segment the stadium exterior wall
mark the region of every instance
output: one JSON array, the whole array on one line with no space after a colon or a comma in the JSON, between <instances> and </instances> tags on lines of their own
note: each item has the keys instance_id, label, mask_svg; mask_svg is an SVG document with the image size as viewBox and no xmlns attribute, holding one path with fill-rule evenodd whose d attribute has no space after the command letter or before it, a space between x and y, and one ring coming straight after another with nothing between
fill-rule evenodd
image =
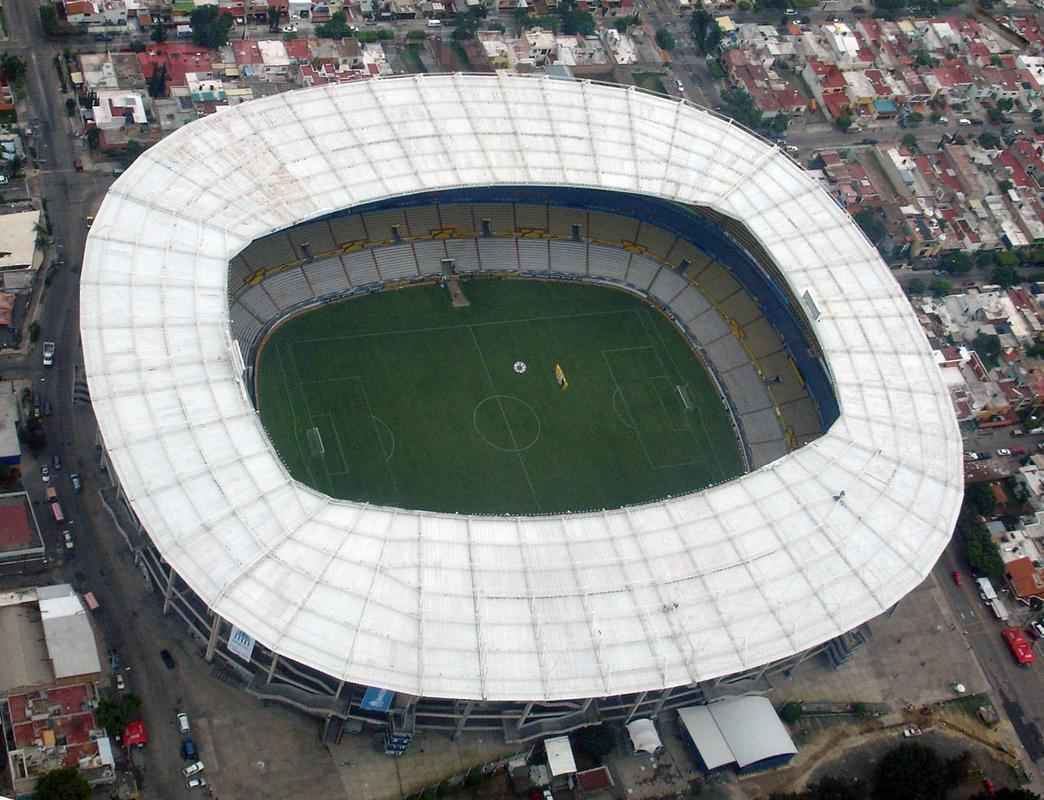
<instances>
[{"instance_id":1,"label":"stadium exterior wall","mask_svg":"<svg viewBox=\"0 0 1044 800\"><path fill-rule=\"evenodd\" d=\"M910 306L872 246L821 188L782 153L732 123L689 105L616 87L514 77L457 75L321 87L264 98L189 125L149 150L115 183L99 210L85 252L80 304L85 366L104 452L125 501L148 526L149 543L178 570L159 570L168 607L182 578L216 613L208 625L206 655L215 656L225 617L285 656L340 676L338 692L355 681L416 695L473 699L467 706L520 699L547 706L623 693L667 691L796 657L881 614L922 581L950 537L961 499L961 443L949 399ZM228 335L228 260L253 239L352 206L430 191L521 184L606 188L708 209L746 227L731 233L750 252L765 250L793 293L810 298L826 369L837 391L840 415L825 436L742 478L692 496L637 508L539 521L421 514L333 501L289 479L251 410ZM503 587L530 578L525 556L533 547L556 547L570 568L532 578L555 595ZM586 535L583 582L568 547ZM348 546L361 536L382 548L377 559ZM626 560L598 543L630 546ZM401 566L388 568L385 545ZM626 567L648 575L635 582ZM518 553L513 572L505 551Z\"/></svg>"}]
</instances>

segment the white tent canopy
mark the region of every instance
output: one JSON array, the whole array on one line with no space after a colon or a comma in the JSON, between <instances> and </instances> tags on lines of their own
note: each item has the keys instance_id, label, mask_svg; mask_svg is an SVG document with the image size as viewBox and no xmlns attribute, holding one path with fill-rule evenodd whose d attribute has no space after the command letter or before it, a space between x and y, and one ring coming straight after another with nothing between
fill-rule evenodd
<instances>
[{"instance_id":1,"label":"white tent canopy","mask_svg":"<svg viewBox=\"0 0 1044 800\"><path fill-rule=\"evenodd\" d=\"M545 739L544 744L549 766L552 776L556 776L575 773L577 769L568 735Z\"/></svg>"},{"instance_id":2,"label":"white tent canopy","mask_svg":"<svg viewBox=\"0 0 1044 800\"><path fill-rule=\"evenodd\" d=\"M761 696L728 697L708 705L683 708L678 711L679 718L708 769L713 769L735 762L741 769L766 759L796 754L797 749L769 700Z\"/></svg>"},{"instance_id":3,"label":"white tent canopy","mask_svg":"<svg viewBox=\"0 0 1044 800\"><path fill-rule=\"evenodd\" d=\"M278 654L345 681L421 696L521 701L599 697L691 684L789 657L883 613L924 579L950 537L963 491L961 443L950 400L918 321L886 265L849 216L786 154L732 122L684 102L612 85L507 75L437 75L323 86L257 99L185 126L143 153L109 190L88 236L81 281L81 330L87 379L101 437L125 498L163 558L214 613ZM811 324L836 391L841 416L818 440L738 479L700 492L624 509L531 518L437 514L335 500L291 478L250 402L230 337L228 262L255 238L352 207L426 191L528 185L625 192L703 207L741 221L796 296L816 298Z\"/></svg>"},{"instance_id":4,"label":"white tent canopy","mask_svg":"<svg viewBox=\"0 0 1044 800\"><path fill-rule=\"evenodd\" d=\"M636 719L626 725L635 752L646 752L650 754L654 754L664 747L652 719Z\"/></svg>"}]
</instances>

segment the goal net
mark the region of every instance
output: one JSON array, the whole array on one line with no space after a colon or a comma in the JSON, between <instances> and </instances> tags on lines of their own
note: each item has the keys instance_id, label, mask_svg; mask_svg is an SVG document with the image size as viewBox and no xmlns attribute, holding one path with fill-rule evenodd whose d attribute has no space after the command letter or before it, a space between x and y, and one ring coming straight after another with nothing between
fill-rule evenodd
<instances>
[{"instance_id":1,"label":"goal net","mask_svg":"<svg viewBox=\"0 0 1044 800\"><path fill-rule=\"evenodd\" d=\"M318 427L313 427L306 430L306 437L310 451L313 457L322 457L325 453L324 443Z\"/></svg>"}]
</instances>

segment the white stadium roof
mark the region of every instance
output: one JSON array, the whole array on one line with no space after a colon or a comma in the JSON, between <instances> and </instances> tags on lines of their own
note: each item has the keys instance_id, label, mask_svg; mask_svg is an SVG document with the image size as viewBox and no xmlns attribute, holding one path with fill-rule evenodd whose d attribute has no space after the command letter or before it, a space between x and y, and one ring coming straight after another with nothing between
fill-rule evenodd
<instances>
[{"instance_id":1,"label":"white stadium roof","mask_svg":"<svg viewBox=\"0 0 1044 800\"><path fill-rule=\"evenodd\" d=\"M122 487L154 544L190 587L221 616L281 654L345 680L424 696L518 700L599 696L687 684L778 660L830 639L885 611L925 578L950 536L962 495L961 440L948 397L919 324L885 264L845 212L785 154L736 125L686 103L616 86L517 76L442 75L370 81L284 93L231 108L181 129L145 152L108 192L88 238L82 277L81 327L87 376L101 434ZM255 238L349 206L425 191L498 184L568 186L631 192L705 206L742 221L775 261L798 297L809 289L821 314L813 325L835 385L842 415L823 437L742 478L687 497L600 513L527 518L465 516L399 510L334 500L290 478L249 402L231 353L227 288L229 260Z\"/></svg>"}]
</instances>

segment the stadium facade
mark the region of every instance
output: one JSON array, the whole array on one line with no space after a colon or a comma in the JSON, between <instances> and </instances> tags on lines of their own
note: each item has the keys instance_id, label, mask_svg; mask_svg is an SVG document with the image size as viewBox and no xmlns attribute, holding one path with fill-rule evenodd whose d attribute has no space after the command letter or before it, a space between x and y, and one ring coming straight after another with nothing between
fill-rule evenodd
<instances>
[{"instance_id":1,"label":"stadium facade","mask_svg":"<svg viewBox=\"0 0 1044 800\"><path fill-rule=\"evenodd\" d=\"M130 544L168 612L181 615L225 673L257 696L288 703L338 724L352 717L395 726L498 729L513 741L698 701L709 685L745 680L828 649L842 659L852 631L886 611L925 578L950 536L962 498L962 440L921 326L885 264L848 215L787 155L734 123L687 103L617 86L530 77L458 75L400 78L298 91L257 100L194 123L151 148L114 184L95 218L83 263L81 326L85 364L105 462L121 508L135 522ZM704 491L640 506L540 517L446 515L333 500L290 478L252 405L253 355L274 323L321 303L451 273L510 274L615 285L643 296L670 317L708 365L744 444L750 473Z\"/></svg>"}]
</instances>

